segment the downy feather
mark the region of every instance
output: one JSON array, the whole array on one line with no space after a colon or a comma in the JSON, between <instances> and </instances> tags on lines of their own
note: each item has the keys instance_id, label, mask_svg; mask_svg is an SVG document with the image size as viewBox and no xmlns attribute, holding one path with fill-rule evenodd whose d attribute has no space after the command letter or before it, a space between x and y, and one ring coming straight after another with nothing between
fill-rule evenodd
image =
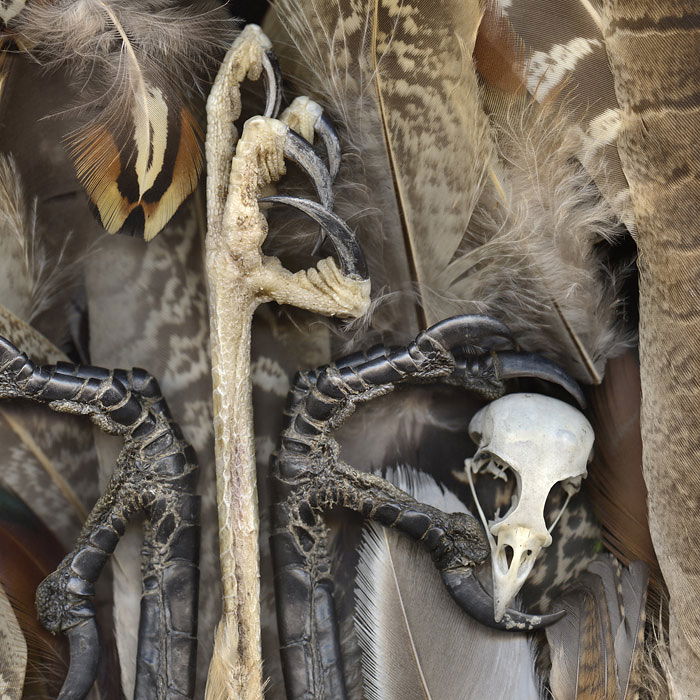
<instances>
[{"instance_id":1,"label":"downy feather","mask_svg":"<svg viewBox=\"0 0 700 700\"><path fill-rule=\"evenodd\" d=\"M488 34L498 28L497 37L501 53L511 47L512 70L522 76L523 86L536 102L565 105L568 124L581 135L577 155L616 214L632 231L634 218L629 200L629 190L615 142L620 123L620 112L605 46L604 25L599 0L488 0L483 30Z\"/></svg>"},{"instance_id":2,"label":"downy feather","mask_svg":"<svg viewBox=\"0 0 700 700\"><path fill-rule=\"evenodd\" d=\"M74 111L79 124L67 144L78 174L105 229L112 233L122 230L142 235L148 240L158 233L197 184L202 167L201 132L197 114L207 82L232 36L232 28L223 9L213 0L190 3L166 0L58 0L54 2L31 0L8 21L15 42L48 68L68 70L83 96Z\"/></svg>"},{"instance_id":3,"label":"downy feather","mask_svg":"<svg viewBox=\"0 0 700 700\"><path fill-rule=\"evenodd\" d=\"M583 381L599 383L607 357L619 353L627 340L616 327L614 280L608 279L593 249L601 239L610 239L620 230L616 210L600 197L589 173L576 162L584 137L570 125L565 108L520 108L505 112L493 130L486 121L471 56L480 13L454 12L449 2L439 12L418 2L401 4L401 12L390 1L378 4L282 0L268 29L280 38L283 67L301 91L314 94L341 126L344 143L352 152L338 192L338 209L355 225L370 263L376 306L370 326L386 335L403 338L429 322L458 313L489 313L508 323L522 348L547 353ZM454 32L439 34L449 16ZM429 91L426 76L443 87ZM415 278L419 294L405 293ZM459 54L446 51L456 43L462 47Z\"/></svg>"},{"instance_id":4,"label":"downy feather","mask_svg":"<svg viewBox=\"0 0 700 700\"><path fill-rule=\"evenodd\" d=\"M535 672L533 647L527 637L489 629L464 614L447 592L429 554L416 543L394 531L373 524L366 528L361 546L356 583L356 628L362 650L362 664L365 681L365 696L370 700L401 700L419 698L447 699L452 698L537 700L540 696L539 681ZM388 472L387 477L418 500L449 512L466 512L465 506L429 476L407 468Z\"/></svg>"}]
</instances>

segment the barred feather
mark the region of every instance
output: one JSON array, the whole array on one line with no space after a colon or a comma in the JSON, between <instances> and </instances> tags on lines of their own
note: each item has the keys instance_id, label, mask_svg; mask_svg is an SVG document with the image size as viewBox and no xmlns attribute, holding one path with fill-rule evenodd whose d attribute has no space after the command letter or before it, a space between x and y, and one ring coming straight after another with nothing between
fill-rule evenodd
<instances>
[{"instance_id":1,"label":"barred feather","mask_svg":"<svg viewBox=\"0 0 700 700\"><path fill-rule=\"evenodd\" d=\"M208 80L231 38L232 28L215 0L188 3L169 0L58 0L54 2L30 0L20 12L13 6L7 8L5 18L17 44L48 68L68 70L83 97L74 110L79 124L67 144L77 172L105 229L111 233L123 231L153 238L196 187L202 167L201 134L197 113Z\"/></svg>"}]
</instances>

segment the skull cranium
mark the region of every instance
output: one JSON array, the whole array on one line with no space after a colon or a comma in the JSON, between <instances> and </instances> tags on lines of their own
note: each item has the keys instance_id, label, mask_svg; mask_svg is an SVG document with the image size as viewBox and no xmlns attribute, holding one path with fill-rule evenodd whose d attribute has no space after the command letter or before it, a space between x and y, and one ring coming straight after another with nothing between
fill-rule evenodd
<instances>
[{"instance_id":1,"label":"skull cranium","mask_svg":"<svg viewBox=\"0 0 700 700\"><path fill-rule=\"evenodd\" d=\"M521 393L504 396L487 405L474 416L469 426L470 436L478 446L477 454L466 463L470 484L472 472L486 471L505 478L505 471L511 468L517 481L511 509L502 517L487 523L477 499L477 505L491 545L495 621L499 621L527 578L541 549L552 544L551 531L558 518L547 528L544 517L545 502L552 487L561 482L569 497L577 491L586 474L594 437L592 426L581 412L564 402L538 394Z\"/></svg>"}]
</instances>

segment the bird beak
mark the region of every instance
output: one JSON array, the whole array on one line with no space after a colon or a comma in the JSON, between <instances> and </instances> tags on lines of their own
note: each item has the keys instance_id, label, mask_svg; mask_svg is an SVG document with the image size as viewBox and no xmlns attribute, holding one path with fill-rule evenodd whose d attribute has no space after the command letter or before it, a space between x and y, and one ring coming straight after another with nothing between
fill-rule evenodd
<instances>
[{"instance_id":1,"label":"bird beak","mask_svg":"<svg viewBox=\"0 0 700 700\"><path fill-rule=\"evenodd\" d=\"M527 527L511 527L498 529L496 525L492 530L492 534L496 535L496 545L492 552L492 573L493 583L494 617L495 621L499 622L529 576L540 551L551 539L548 533L540 534Z\"/></svg>"}]
</instances>

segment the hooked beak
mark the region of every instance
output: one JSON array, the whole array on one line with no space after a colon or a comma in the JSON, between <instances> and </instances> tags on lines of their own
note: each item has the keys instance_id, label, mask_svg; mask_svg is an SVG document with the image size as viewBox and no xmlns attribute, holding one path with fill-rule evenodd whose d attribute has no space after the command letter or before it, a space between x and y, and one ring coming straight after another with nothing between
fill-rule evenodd
<instances>
[{"instance_id":1,"label":"hooked beak","mask_svg":"<svg viewBox=\"0 0 700 700\"><path fill-rule=\"evenodd\" d=\"M535 533L529 528L521 527L515 527L499 534L492 548L492 556L491 560L493 584L494 608L494 618L498 623L503 617L509 604L513 601L531 572L537 557L541 549L551 542L551 536L546 537Z\"/></svg>"}]
</instances>

